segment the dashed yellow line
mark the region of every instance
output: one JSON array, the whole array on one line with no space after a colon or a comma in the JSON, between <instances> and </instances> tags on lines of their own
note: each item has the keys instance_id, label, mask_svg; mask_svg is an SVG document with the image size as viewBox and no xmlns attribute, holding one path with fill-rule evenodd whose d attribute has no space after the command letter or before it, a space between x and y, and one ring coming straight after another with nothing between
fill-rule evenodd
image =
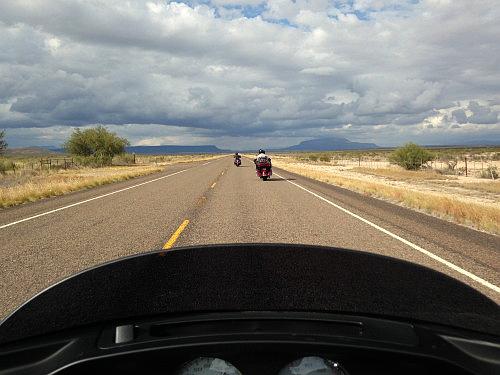
<instances>
[{"instance_id":1,"label":"dashed yellow line","mask_svg":"<svg viewBox=\"0 0 500 375\"><path fill-rule=\"evenodd\" d=\"M185 219L182 223L178 228L172 235L168 241L164 244L163 249L167 250L171 248L175 243L182 232L187 226L189 224L189 220Z\"/></svg>"}]
</instances>

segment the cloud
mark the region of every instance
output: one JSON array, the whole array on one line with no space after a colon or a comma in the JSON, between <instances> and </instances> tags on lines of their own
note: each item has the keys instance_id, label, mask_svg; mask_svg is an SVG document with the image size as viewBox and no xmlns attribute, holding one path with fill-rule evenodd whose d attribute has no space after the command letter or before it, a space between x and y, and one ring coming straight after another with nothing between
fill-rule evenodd
<instances>
[{"instance_id":1,"label":"cloud","mask_svg":"<svg viewBox=\"0 0 500 375\"><path fill-rule=\"evenodd\" d=\"M470 101L468 108L472 113L472 115L468 117L468 121L472 123L481 124L494 124L498 122L498 111L492 111L489 107L480 105L477 101Z\"/></svg>"},{"instance_id":2,"label":"cloud","mask_svg":"<svg viewBox=\"0 0 500 375\"><path fill-rule=\"evenodd\" d=\"M137 143L175 140L188 143L207 142L250 143L251 139L283 143L340 132L353 140L368 140L384 135L389 143L408 136L423 139L431 135L445 139L440 129L464 133L499 124L500 83L498 34L500 11L494 0L486 0L472 5L466 0L449 2L432 0L413 1L373 0L336 1L316 0L237 0L190 1L52 0L49 7L45 0L5 0L0 3L0 128L9 128L8 135L29 144L28 133L41 142L38 134L53 134L46 141L60 142L55 133L68 134L64 129L98 123L110 125L119 133L129 135Z\"/></svg>"},{"instance_id":3,"label":"cloud","mask_svg":"<svg viewBox=\"0 0 500 375\"><path fill-rule=\"evenodd\" d=\"M460 124L463 124L468 122L468 118L464 110L462 109L456 109L451 112L453 120Z\"/></svg>"}]
</instances>

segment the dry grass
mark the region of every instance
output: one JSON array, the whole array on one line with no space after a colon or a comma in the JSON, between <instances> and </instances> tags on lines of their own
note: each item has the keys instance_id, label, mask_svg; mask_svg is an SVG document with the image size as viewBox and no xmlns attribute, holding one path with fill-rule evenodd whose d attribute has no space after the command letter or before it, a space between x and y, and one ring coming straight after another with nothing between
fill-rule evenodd
<instances>
[{"instance_id":1,"label":"dry grass","mask_svg":"<svg viewBox=\"0 0 500 375\"><path fill-rule=\"evenodd\" d=\"M136 162L140 164L171 165L169 164L184 163L212 160L223 157L228 155L201 154L184 155L136 155Z\"/></svg>"},{"instance_id":2,"label":"dry grass","mask_svg":"<svg viewBox=\"0 0 500 375\"><path fill-rule=\"evenodd\" d=\"M281 161L276 161L275 165L286 170L296 173L318 180L336 185L359 192L366 195L383 198L399 203L411 208L420 210L441 217L449 219L455 222L468 225L495 234L500 234L500 209L497 207L484 205L477 203L467 202L447 196L425 192L421 192L403 187L398 187L392 186L379 182L367 181L341 176L328 172L312 170L307 167Z\"/></svg>"},{"instance_id":3,"label":"dry grass","mask_svg":"<svg viewBox=\"0 0 500 375\"><path fill-rule=\"evenodd\" d=\"M136 155L136 164L98 168L86 167L64 170L60 169L46 170L34 170L29 168L30 164L38 165L40 158L11 158L8 160L15 160L17 167L16 172L10 171L4 175L0 175L0 208L3 208L54 196L62 195L74 191L125 180L161 171L167 165L208 160L222 157L225 155L201 154L193 155L161 155L157 156L143 155ZM131 162L132 156L128 154L128 158L118 157L116 163L122 163Z\"/></svg>"},{"instance_id":4,"label":"dry grass","mask_svg":"<svg viewBox=\"0 0 500 375\"><path fill-rule=\"evenodd\" d=\"M405 170L401 168L379 168L375 169L362 167L354 167L352 171L365 174L384 177L400 181L410 181L433 180L456 180L458 177L445 175L439 173L434 170L427 170L413 171Z\"/></svg>"},{"instance_id":5,"label":"dry grass","mask_svg":"<svg viewBox=\"0 0 500 375\"><path fill-rule=\"evenodd\" d=\"M141 166L119 167L119 166L100 168L85 168L77 169L52 171L33 176L15 185L0 188L0 207L7 207L48 197L62 195L66 193L86 188L89 188L124 180L161 171L162 167L151 166Z\"/></svg>"},{"instance_id":6,"label":"dry grass","mask_svg":"<svg viewBox=\"0 0 500 375\"><path fill-rule=\"evenodd\" d=\"M483 182L467 182L463 180L459 181L458 177L440 174L434 170L410 171L394 168L385 168L375 169L360 167L351 168L351 171L368 175L383 177L396 181L403 181L412 182L427 181L439 183L445 181L447 186L460 188L478 192L484 192L496 194L500 194L500 181L490 180Z\"/></svg>"},{"instance_id":7,"label":"dry grass","mask_svg":"<svg viewBox=\"0 0 500 375\"><path fill-rule=\"evenodd\" d=\"M450 186L453 186L471 190L485 192L489 193L500 194L500 181L496 180L497 181L485 182L477 182L458 184L450 184Z\"/></svg>"}]
</instances>

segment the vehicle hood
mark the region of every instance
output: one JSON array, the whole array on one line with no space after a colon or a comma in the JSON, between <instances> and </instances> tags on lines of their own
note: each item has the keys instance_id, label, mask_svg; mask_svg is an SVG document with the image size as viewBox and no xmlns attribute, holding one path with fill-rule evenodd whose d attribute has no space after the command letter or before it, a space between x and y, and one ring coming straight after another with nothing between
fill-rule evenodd
<instances>
[{"instance_id":1,"label":"vehicle hood","mask_svg":"<svg viewBox=\"0 0 500 375\"><path fill-rule=\"evenodd\" d=\"M0 323L0 343L83 325L125 318L150 316L158 314L227 311L306 311L342 313L388 317L411 321L424 321L500 335L500 306L467 285L436 271L409 262L365 252L336 248L282 244L236 244L180 248L175 250L150 252L116 260L85 271L64 280L40 293Z\"/></svg>"}]
</instances>

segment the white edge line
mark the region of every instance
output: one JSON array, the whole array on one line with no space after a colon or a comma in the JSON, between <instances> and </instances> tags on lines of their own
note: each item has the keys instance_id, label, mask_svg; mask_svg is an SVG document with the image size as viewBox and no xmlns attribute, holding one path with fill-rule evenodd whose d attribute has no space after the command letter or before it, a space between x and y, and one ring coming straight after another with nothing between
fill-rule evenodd
<instances>
[{"instance_id":1,"label":"white edge line","mask_svg":"<svg viewBox=\"0 0 500 375\"><path fill-rule=\"evenodd\" d=\"M174 173L134 185L105 194L101 195L81 201L68 205L52 210L48 211L32 216L16 221L6 224L0 226L0 230L23 222L54 213L63 210L86 203L95 200L99 199L121 192L135 188L144 185L163 179L182 173L192 168L188 168Z\"/></svg>"},{"instance_id":2,"label":"white edge line","mask_svg":"<svg viewBox=\"0 0 500 375\"><path fill-rule=\"evenodd\" d=\"M346 213L361 221L382 232L399 241L437 261L467 277L500 294L500 287L497 286L479 277L474 274L459 267L454 264L411 242L381 227L358 215L342 207L296 183L293 182L275 173L277 176L295 186L309 193L325 202Z\"/></svg>"}]
</instances>

